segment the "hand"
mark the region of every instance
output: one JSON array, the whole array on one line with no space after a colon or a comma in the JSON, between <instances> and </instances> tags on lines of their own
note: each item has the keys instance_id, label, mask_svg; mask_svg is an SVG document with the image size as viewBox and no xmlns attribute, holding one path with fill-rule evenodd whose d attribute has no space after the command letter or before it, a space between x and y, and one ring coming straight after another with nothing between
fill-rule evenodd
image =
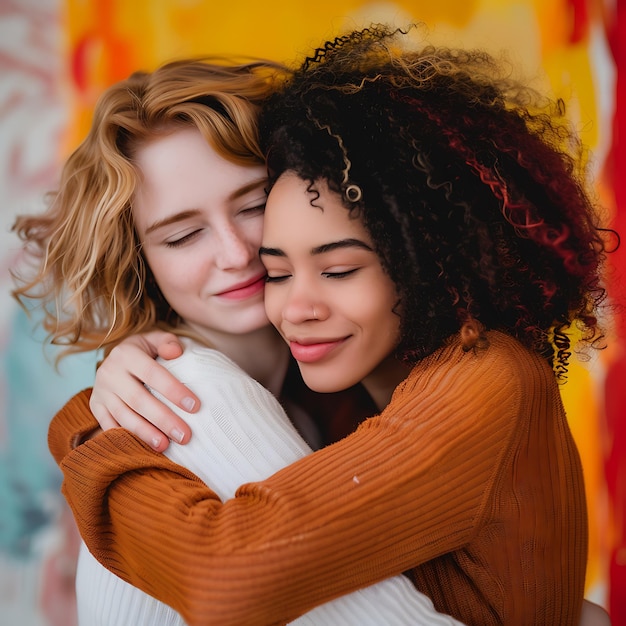
<instances>
[{"instance_id":1,"label":"hand","mask_svg":"<svg viewBox=\"0 0 626 626\"><path fill-rule=\"evenodd\" d=\"M584 599L579 626L611 626L611 620L605 609L598 605L587 600Z\"/></svg>"},{"instance_id":2,"label":"hand","mask_svg":"<svg viewBox=\"0 0 626 626\"><path fill-rule=\"evenodd\" d=\"M145 384L160 393L170 401L190 413L196 412L200 404L199 399L184 385L155 360L158 355L164 359L176 358L182 354L183 348L175 334L159 331L152 331L130 337L116 346L98 368L90 401L91 411L103 429L122 427L128 429L157 451L165 451L171 438L179 443L186 443L191 438L191 430L186 423L146 389Z\"/></svg>"}]
</instances>

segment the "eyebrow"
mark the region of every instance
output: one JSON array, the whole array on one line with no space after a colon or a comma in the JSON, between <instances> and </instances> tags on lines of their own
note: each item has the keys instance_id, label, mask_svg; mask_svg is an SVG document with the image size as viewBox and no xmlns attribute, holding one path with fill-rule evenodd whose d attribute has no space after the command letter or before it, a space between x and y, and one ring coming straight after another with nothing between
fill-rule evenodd
<instances>
[{"instance_id":1,"label":"eyebrow","mask_svg":"<svg viewBox=\"0 0 626 626\"><path fill-rule=\"evenodd\" d=\"M144 236L165 226L185 220L195 216L200 212L198 209L190 209L175 214L154 222L145 231ZM227 201L233 201L262 186L266 186L267 178L260 178L252 181L236 189L228 196Z\"/></svg>"},{"instance_id":2,"label":"eyebrow","mask_svg":"<svg viewBox=\"0 0 626 626\"><path fill-rule=\"evenodd\" d=\"M233 200L238 198L256 189L261 186L263 186L263 190L265 194L265 187L267 183L267 177L263 177L254 180L236 189L228 196L228 200Z\"/></svg>"},{"instance_id":3,"label":"eyebrow","mask_svg":"<svg viewBox=\"0 0 626 626\"><path fill-rule=\"evenodd\" d=\"M352 238L345 239L320 245L311 249L310 253L312 256L319 255L338 249L357 248L373 252L372 247L360 240ZM260 255L279 257L287 257L286 253L280 248L261 247L259 251Z\"/></svg>"},{"instance_id":4,"label":"eyebrow","mask_svg":"<svg viewBox=\"0 0 626 626\"><path fill-rule=\"evenodd\" d=\"M156 230L168 225L182 221L195 216L199 213L199 210L187 210L178 213L156 221L149 226L144 233L144 237L145 236Z\"/></svg>"}]
</instances>

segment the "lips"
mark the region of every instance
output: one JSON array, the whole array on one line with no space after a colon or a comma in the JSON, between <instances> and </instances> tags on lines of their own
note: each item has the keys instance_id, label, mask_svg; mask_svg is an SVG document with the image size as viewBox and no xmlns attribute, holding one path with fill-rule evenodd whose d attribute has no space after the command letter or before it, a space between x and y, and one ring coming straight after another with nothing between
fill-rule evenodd
<instances>
[{"instance_id":1,"label":"lips","mask_svg":"<svg viewBox=\"0 0 626 626\"><path fill-rule=\"evenodd\" d=\"M292 355L299 363L313 363L323 359L336 348L345 342L347 338L329 341L311 341L307 340L305 344L297 341L290 341L289 344Z\"/></svg>"},{"instance_id":2,"label":"lips","mask_svg":"<svg viewBox=\"0 0 626 626\"><path fill-rule=\"evenodd\" d=\"M216 296L226 299L233 300L240 300L248 298L257 294L263 291L265 283L265 274L263 274L254 278L235 285L221 292L216 294Z\"/></svg>"}]
</instances>

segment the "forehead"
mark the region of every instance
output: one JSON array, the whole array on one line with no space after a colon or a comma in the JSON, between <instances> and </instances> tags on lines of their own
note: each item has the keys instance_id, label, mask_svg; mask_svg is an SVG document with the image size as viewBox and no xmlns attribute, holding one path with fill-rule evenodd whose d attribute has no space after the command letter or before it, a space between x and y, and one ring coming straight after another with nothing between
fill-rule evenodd
<instances>
[{"instance_id":1,"label":"forehead","mask_svg":"<svg viewBox=\"0 0 626 626\"><path fill-rule=\"evenodd\" d=\"M280 177L270 192L265 213L264 244L273 245L275 241L318 240L317 245L330 241L347 237L356 237L370 243L370 237L361 219L353 214L344 206L340 196L329 189L324 181L317 181L313 184L303 180L293 173L287 172Z\"/></svg>"},{"instance_id":2,"label":"forehead","mask_svg":"<svg viewBox=\"0 0 626 626\"><path fill-rule=\"evenodd\" d=\"M133 211L138 222L148 218L163 217L162 213L214 207L228 202L242 189L256 180L263 182L265 178L265 168L262 164L249 166L234 163L224 158L209 144L196 128L182 128L152 139L137 149L134 161L139 174L139 181L134 196Z\"/></svg>"},{"instance_id":3,"label":"forehead","mask_svg":"<svg viewBox=\"0 0 626 626\"><path fill-rule=\"evenodd\" d=\"M196 127L181 127L149 139L137 148L133 160L141 176L140 184L147 184L164 187L163 182L180 177L184 180L203 180L210 179L214 184L220 182L227 184L231 177L236 181L240 175L251 167L232 162L218 153Z\"/></svg>"}]
</instances>

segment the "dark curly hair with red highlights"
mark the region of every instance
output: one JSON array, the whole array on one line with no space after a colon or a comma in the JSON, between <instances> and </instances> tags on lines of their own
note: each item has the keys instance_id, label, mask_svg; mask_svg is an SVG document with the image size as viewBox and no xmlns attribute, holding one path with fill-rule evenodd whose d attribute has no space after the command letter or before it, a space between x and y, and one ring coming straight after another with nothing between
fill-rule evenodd
<instances>
[{"instance_id":1,"label":"dark curly hair with red highlights","mask_svg":"<svg viewBox=\"0 0 626 626\"><path fill-rule=\"evenodd\" d=\"M373 240L384 267L397 287L402 325L398 354L411 364L430 354L472 318L485 328L505 331L547 358L559 376L565 374L574 342L597 346L603 343L596 312L605 295L599 275L606 252L606 237L584 184L583 147L565 123L563 103L550 101L506 76L503 66L484 51L438 48L428 45L416 51L401 46L407 32L376 25L328 42L294 71L264 107L260 123L261 142L268 161L271 182L288 170L311 182L326 180L331 190L341 194L345 207L361 216Z\"/></svg>"}]
</instances>

